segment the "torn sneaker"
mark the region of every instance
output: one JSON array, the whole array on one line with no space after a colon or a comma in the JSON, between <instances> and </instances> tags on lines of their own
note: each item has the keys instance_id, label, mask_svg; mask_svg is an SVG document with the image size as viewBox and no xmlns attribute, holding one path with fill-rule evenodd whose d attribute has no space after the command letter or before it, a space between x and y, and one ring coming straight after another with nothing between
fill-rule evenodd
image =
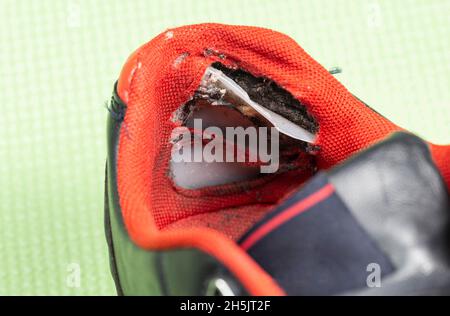
<instances>
[{"instance_id":1,"label":"torn sneaker","mask_svg":"<svg viewBox=\"0 0 450 316\"><path fill-rule=\"evenodd\" d=\"M125 64L115 87L109 108L105 204L105 226L111 261L111 269L119 295L285 295L394 294L450 294L449 246L446 237L448 230L448 188L450 184L450 147L430 144L408 133L362 103L290 38L277 32L263 28L214 24L199 24L172 29L159 35L133 53Z\"/></svg>"}]
</instances>

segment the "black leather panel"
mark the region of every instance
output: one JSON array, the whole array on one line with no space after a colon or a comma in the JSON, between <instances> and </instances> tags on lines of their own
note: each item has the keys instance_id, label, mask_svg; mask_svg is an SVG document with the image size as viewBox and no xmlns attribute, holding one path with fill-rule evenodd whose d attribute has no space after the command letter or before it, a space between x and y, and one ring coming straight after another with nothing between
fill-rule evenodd
<instances>
[{"instance_id":1,"label":"black leather panel","mask_svg":"<svg viewBox=\"0 0 450 316\"><path fill-rule=\"evenodd\" d=\"M241 240L241 245L248 248L248 253L284 288L288 295L333 295L367 286L367 267L376 261L380 267L382 278L395 270L390 261L373 240L369 234L363 229L330 185L326 173L320 172L300 190L289 197L275 209L258 222ZM261 229L292 213L296 214L277 226L255 242L246 245ZM302 205L309 205L303 209ZM325 194L320 192L330 192Z\"/></svg>"},{"instance_id":2,"label":"black leather panel","mask_svg":"<svg viewBox=\"0 0 450 316\"><path fill-rule=\"evenodd\" d=\"M427 145L417 137L406 133L398 133L385 141L374 146L356 156L330 172L330 180L341 198L361 224L378 243L397 268L397 272L387 278L381 287L363 291L366 294L380 292L392 294L405 294L413 292L412 286L424 294L436 292L437 283L433 283L431 276L440 275L440 280L450 280L448 267L450 250L449 235L449 196L445 185L431 158ZM444 282L446 290L442 289L443 285L439 283L442 291L450 293L450 282Z\"/></svg>"}]
</instances>

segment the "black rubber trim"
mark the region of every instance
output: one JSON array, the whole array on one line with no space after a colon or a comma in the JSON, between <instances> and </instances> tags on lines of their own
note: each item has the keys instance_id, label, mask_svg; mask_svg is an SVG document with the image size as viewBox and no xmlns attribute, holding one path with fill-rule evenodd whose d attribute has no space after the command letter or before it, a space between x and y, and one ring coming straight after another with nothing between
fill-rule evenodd
<instances>
[{"instance_id":1,"label":"black rubber trim","mask_svg":"<svg viewBox=\"0 0 450 316\"><path fill-rule=\"evenodd\" d=\"M155 266L156 268L158 281L159 281L162 294L163 295L168 296L166 295L171 295L169 292L169 288L166 276L165 275L163 262L163 258L164 252L156 252L155 257Z\"/></svg>"},{"instance_id":2,"label":"black rubber trim","mask_svg":"<svg viewBox=\"0 0 450 316\"><path fill-rule=\"evenodd\" d=\"M105 187L104 216L105 234L108 246L110 258L110 266L111 272L116 288L117 294L123 297L124 293L121 284L117 266L117 262L114 247L112 232L111 228L109 199L108 186L108 162L106 162L105 175ZM110 103L107 108L111 118L116 121L116 125L110 130L108 132L109 142L111 138L115 138L115 134L120 130L120 125L124 118L126 110L126 105L120 98L117 93L117 81L116 81ZM111 159L115 162L115 157L108 157L108 160Z\"/></svg>"},{"instance_id":3,"label":"black rubber trim","mask_svg":"<svg viewBox=\"0 0 450 316\"><path fill-rule=\"evenodd\" d=\"M111 98L110 102L107 108L113 119L121 123L124 119L126 111L126 104L122 101L117 92L117 80L114 86L113 94Z\"/></svg>"},{"instance_id":4,"label":"black rubber trim","mask_svg":"<svg viewBox=\"0 0 450 316\"><path fill-rule=\"evenodd\" d=\"M109 251L110 265L111 272L116 288L117 293L120 297L124 295L120 281L119 274L118 275L117 265L112 235L110 218L109 201L107 181L108 181L107 167L106 165L105 175L105 179L104 210L104 218L105 234L108 247Z\"/></svg>"}]
</instances>

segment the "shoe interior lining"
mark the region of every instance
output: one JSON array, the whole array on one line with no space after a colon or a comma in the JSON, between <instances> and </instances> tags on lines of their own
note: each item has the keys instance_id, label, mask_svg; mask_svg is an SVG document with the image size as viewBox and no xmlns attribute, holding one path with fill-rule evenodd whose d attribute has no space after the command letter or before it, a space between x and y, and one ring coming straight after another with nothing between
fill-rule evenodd
<instances>
[{"instance_id":1,"label":"shoe interior lining","mask_svg":"<svg viewBox=\"0 0 450 316\"><path fill-rule=\"evenodd\" d=\"M289 93L273 81L267 78L254 76L245 70L228 68L219 63L212 64L241 86L249 95L252 100L288 119L314 134L318 132L318 124L302 104ZM237 106L223 100L220 93L212 89L206 90L200 86L191 99L173 114L173 120L189 128L193 128L193 118L202 118L206 125L214 125L225 128L227 120L221 122L221 119L209 121L208 110L213 109L222 113L218 117L231 116L239 126L271 126L271 124L252 109L244 106ZM209 227L222 232L233 239L237 239L250 227L269 211L277 201L283 198L287 193L279 196L269 204L260 204L256 199L253 205L245 205L237 207L219 209L215 211L192 215L178 220L162 227L163 230L169 230L197 226ZM218 193L221 189L221 185L233 185L240 186L240 182L245 181L257 180L265 175L247 166L229 166L230 176L224 176L225 168L220 172L215 169L209 168L219 175L219 181L206 178L194 185L190 185L190 179L194 179L198 174L210 172L205 162L193 163L179 163L175 164L171 163L169 175L176 184L184 189L193 190L204 189L209 185L215 187ZM299 187L304 181L316 171L314 156L317 150L313 145L280 134L280 167L274 181L283 181L284 176L292 172L299 174L298 181L295 185ZM178 181L176 175L181 175L184 180ZM308 169L303 172L298 168L304 168ZM259 190L255 188L249 190Z\"/></svg>"}]
</instances>

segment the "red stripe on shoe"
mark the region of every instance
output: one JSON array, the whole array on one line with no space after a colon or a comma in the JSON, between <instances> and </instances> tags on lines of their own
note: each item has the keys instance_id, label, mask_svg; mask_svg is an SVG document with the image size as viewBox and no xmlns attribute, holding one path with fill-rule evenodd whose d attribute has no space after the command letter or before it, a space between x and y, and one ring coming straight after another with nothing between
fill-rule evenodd
<instances>
[{"instance_id":1,"label":"red stripe on shoe","mask_svg":"<svg viewBox=\"0 0 450 316\"><path fill-rule=\"evenodd\" d=\"M287 221L310 208L329 197L334 192L334 188L331 184L327 184L327 185L323 187L279 214L258 228L241 243L241 248L247 251L250 248L257 242L269 233Z\"/></svg>"}]
</instances>

